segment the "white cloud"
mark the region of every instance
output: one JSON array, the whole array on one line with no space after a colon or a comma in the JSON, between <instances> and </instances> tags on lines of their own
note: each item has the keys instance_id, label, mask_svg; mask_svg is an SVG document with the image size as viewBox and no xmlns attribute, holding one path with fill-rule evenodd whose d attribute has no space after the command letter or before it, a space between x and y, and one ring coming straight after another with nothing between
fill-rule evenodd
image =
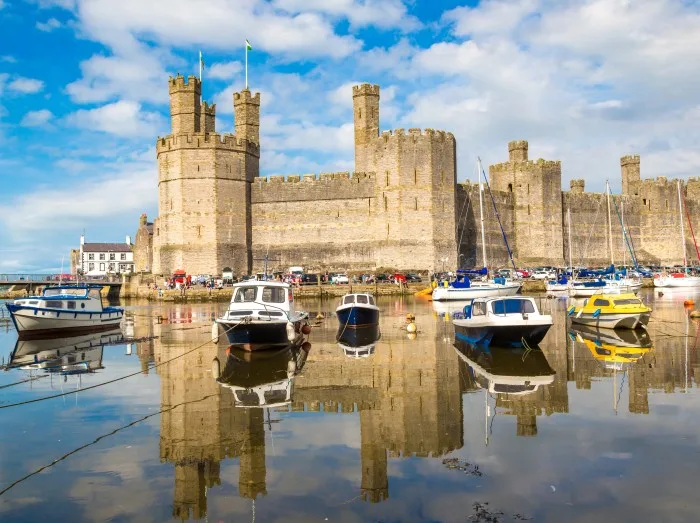
<instances>
[{"instance_id":1,"label":"white cloud","mask_svg":"<svg viewBox=\"0 0 700 523\"><path fill-rule=\"evenodd\" d=\"M354 151L354 130L352 122L343 124L339 126L334 126L315 124L309 122L281 123L278 116L270 115L261 119L261 129L263 129L263 139L266 147L276 151L300 150L326 152L344 152L348 153Z\"/></svg>"},{"instance_id":2,"label":"white cloud","mask_svg":"<svg viewBox=\"0 0 700 523\"><path fill-rule=\"evenodd\" d=\"M0 0L0 10L4 8L5 7L4 0Z\"/></svg>"},{"instance_id":3,"label":"white cloud","mask_svg":"<svg viewBox=\"0 0 700 523\"><path fill-rule=\"evenodd\" d=\"M20 125L26 127L40 127L46 125L54 116L52 112L46 109L42 109L40 110L27 112L21 120Z\"/></svg>"},{"instance_id":4,"label":"white cloud","mask_svg":"<svg viewBox=\"0 0 700 523\"><path fill-rule=\"evenodd\" d=\"M406 5L400 0L336 0L332 1L322 0L275 0L275 6L292 13L301 13L309 10L322 13L339 18L347 18L353 27L373 26L385 29L397 27L406 30L415 30L421 27L419 20L407 13Z\"/></svg>"},{"instance_id":5,"label":"white cloud","mask_svg":"<svg viewBox=\"0 0 700 523\"><path fill-rule=\"evenodd\" d=\"M16 58L10 55L4 55L0 56L0 62L5 63L15 63L17 62Z\"/></svg>"},{"instance_id":6,"label":"white cloud","mask_svg":"<svg viewBox=\"0 0 700 523\"><path fill-rule=\"evenodd\" d=\"M68 124L80 128L108 133L123 137L147 137L152 138L156 136L159 130L165 129L165 121L160 114L146 111L136 102L122 100L93 109L87 110L78 110L67 117Z\"/></svg>"},{"instance_id":7,"label":"white cloud","mask_svg":"<svg viewBox=\"0 0 700 523\"><path fill-rule=\"evenodd\" d=\"M45 22L36 22L36 28L41 31L46 32L50 32L63 26L62 25L61 22L54 18L50 18Z\"/></svg>"},{"instance_id":8,"label":"white cloud","mask_svg":"<svg viewBox=\"0 0 700 523\"><path fill-rule=\"evenodd\" d=\"M533 13L540 7L540 0L484 0L474 7L459 7L444 13L442 18L443 22L454 24L453 33L458 36L471 36L508 33L523 23Z\"/></svg>"},{"instance_id":9,"label":"white cloud","mask_svg":"<svg viewBox=\"0 0 700 523\"><path fill-rule=\"evenodd\" d=\"M157 198L155 164L147 168L137 164L131 166L126 166L122 172L113 173L97 180L81 179L75 181L74 186L67 186L62 183L61 188L53 187L37 190L10 201L0 207L0 220L11 237L22 238L28 233L37 232L46 237L58 231L74 231L84 227L86 223L96 224L98 220L113 219L117 216L140 212L145 208L152 206Z\"/></svg>"},{"instance_id":10,"label":"white cloud","mask_svg":"<svg viewBox=\"0 0 700 523\"><path fill-rule=\"evenodd\" d=\"M232 61L228 62L215 63L210 66L205 68L204 75L204 80L208 79L208 78L224 80L229 80L242 71L243 67L239 61Z\"/></svg>"},{"instance_id":11,"label":"white cloud","mask_svg":"<svg viewBox=\"0 0 700 523\"><path fill-rule=\"evenodd\" d=\"M7 83L7 89L16 93L25 94L33 94L42 91L44 87L44 82L41 80L23 77L18 77Z\"/></svg>"}]
</instances>

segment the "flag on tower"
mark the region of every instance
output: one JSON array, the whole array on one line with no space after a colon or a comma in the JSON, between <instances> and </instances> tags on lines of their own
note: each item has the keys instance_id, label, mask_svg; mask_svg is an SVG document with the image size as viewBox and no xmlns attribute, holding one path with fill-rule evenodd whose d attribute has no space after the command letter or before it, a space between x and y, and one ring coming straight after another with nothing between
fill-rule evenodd
<instances>
[{"instance_id":1,"label":"flag on tower","mask_svg":"<svg viewBox=\"0 0 700 523\"><path fill-rule=\"evenodd\" d=\"M247 58L249 50L253 50L251 45L247 39L245 39L245 89L248 89L248 58Z\"/></svg>"},{"instance_id":2,"label":"flag on tower","mask_svg":"<svg viewBox=\"0 0 700 523\"><path fill-rule=\"evenodd\" d=\"M200 50L199 53L199 78L201 83L202 77L202 71L204 68L205 64L203 58L202 52Z\"/></svg>"},{"instance_id":3,"label":"flag on tower","mask_svg":"<svg viewBox=\"0 0 700 523\"><path fill-rule=\"evenodd\" d=\"M245 41L246 46L246 50L251 50L253 49L251 45L247 39Z\"/></svg>"}]
</instances>

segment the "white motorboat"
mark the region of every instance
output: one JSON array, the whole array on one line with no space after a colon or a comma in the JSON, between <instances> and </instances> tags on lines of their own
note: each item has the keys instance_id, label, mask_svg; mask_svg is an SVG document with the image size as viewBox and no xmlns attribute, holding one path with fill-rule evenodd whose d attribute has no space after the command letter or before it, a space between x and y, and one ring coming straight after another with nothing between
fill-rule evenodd
<instances>
[{"instance_id":1,"label":"white motorboat","mask_svg":"<svg viewBox=\"0 0 700 523\"><path fill-rule=\"evenodd\" d=\"M32 296L16 300L6 305L20 338L41 337L59 333L64 335L105 330L118 327L124 315L124 309L119 307L103 306L100 285L60 285L45 288L41 296Z\"/></svg>"},{"instance_id":2,"label":"white motorboat","mask_svg":"<svg viewBox=\"0 0 700 523\"><path fill-rule=\"evenodd\" d=\"M458 300L471 300L477 298L512 296L518 293L522 285L517 282L509 282L502 278L495 278L493 282L471 282L466 276L463 279L455 281L447 286L437 287L433 290L432 297L433 301Z\"/></svg>"},{"instance_id":3,"label":"white motorboat","mask_svg":"<svg viewBox=\"0 0 700 523\"><path fill-rule=\"evenodd\" d=\"M213 335L218 338L218 326L222 327L230 344L251 351L256 350L282 347L292 343L299 343L309 334L308 313L294 310L294 304L292 288L288 283L261 280L263 281L248 281L234 284L232 297L228 309L221 318L217 319L214 328L217 332Z\"/></svg>"},{"instance_id":4,"label":"white motorboat","mask_svg":"<svg viewBox=\"0 0 700 523\"><path fill-rule=\"evenodd\" d=\"M540 314L533 298L525 296L490 298L479 298L474 300L472 304L464 307L464 319L454 319L455 338L468 343L488 346L511 347L520 347L526 345L536 345L541 342L553 323L552 316Z\"/></svg>"},{"instance_id":5,"label":"white motorboat","mask_svg":"<svg viewBox=\"0 0 700 523\"><path fill-rule=\"evenodd\" d=\"M656 274L654 280L654 287L669 288L700 288L700 277L696 276L691 276L685 273L673 273L665 275Z\"/></svg>"}]
</instances>

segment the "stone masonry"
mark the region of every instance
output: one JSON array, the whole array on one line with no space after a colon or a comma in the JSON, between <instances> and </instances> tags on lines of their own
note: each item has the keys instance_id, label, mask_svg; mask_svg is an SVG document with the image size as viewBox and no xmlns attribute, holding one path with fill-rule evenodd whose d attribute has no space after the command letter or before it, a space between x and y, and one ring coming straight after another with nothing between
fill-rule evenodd
<instances>
[{"instance_id":1,"label":"stone masonry","mask_svg":"<svg viewBox=\"0 0 700 523\"><path fill-rule=\"evenodd\" d=\"M299 265L309 270L399 270L434 271L483 265L484 248L481 244L478 184L457 183L456 142L452 133L428 129L380 131L380 87L369 83L352 87L356 172L260 177L260 95L246 90L233 95L235 134L218 134L215 129L215 106L201 100L201 83L195 76L169 78L172 133L157 140L159 214L153 223L141 223L135 239L136 271L167 275L180 268L191 274L219 274L229 266L237 276L261 270L265 254L274 260L273 269ZM574 264L631 263L627 243L631 243L642 263L683 263L679 205L686 207L694 230L698 229L700 181L641 180L639 155L621 157L622 195L613 196L608 210L606 194L586 193L584 180L571 180L571 191L562 191L560 161L529 160L527 140L510 141L508 161L489 166L490 192L483 190L487 264L492 268L510 264L498 216L517 265L567 264L570 250ZM684 243L688 261L695 252L691 229L686 225ZM629 230L629 241L623 241L621 220ZM569 249L569 212L572 242ZM610 252L609 227L613 238Z\"/></svg>"}]
</instances>

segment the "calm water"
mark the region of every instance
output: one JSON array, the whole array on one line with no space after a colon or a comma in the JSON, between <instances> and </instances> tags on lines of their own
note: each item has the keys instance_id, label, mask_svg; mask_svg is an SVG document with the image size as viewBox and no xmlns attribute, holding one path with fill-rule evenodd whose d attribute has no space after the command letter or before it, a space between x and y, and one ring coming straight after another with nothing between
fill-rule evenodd
<instances>
[{"instance_id":1,"label":"calm water","mask_svg":"<svg viewBox=\"0 0 700 523\"><path fill-rule=\"evenodd\" d=\"M602 337L583 332L568 334L565 319L566 300L542 300L542 311L553 313L556 322L538 351L480 353L454 347L451 326L442 308L411 299L382 301L381 338L367 357L349 356L335 341L337 319L328 313L311 334L309 353L290 352L251 362L227 358L225 343L209 343L211 320L222 305L129 306L133 321L125 333L140 340L128 345L113 335L84 338L93 348L81 349L96 371L66 375L16 369L0 372L0 407L81 389L78 393L0 410L0 521L160 521L188 519L215 521L517 521L578 522L699 521L700 501L696 488L700 458L700 405L697 386L699 325L687 318L682 295L643 295L655 308L648 336ZM234 400L234 392L266 383L272 408L244 408ZM0 357L8 364L17 336L10 326L0 325ZM419 332L414 339L400 328L408 311L415 314ZM336 302L301 302L308 311L330 313ZM226 386L215 381L216 358ZM92 389L84 389L135 373L132 377Z\"/></svg>"}]
</instances>

